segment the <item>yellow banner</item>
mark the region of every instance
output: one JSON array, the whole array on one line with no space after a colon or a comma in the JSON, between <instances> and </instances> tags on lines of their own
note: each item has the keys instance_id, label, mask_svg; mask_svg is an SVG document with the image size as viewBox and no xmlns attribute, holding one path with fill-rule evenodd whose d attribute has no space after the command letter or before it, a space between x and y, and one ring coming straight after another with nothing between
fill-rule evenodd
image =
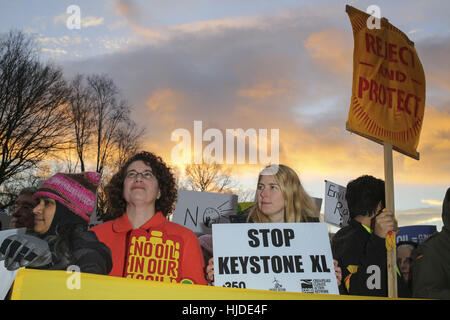
<instances>
[{"instance_id":1,"label":"yellow banner","mask_svg":"<svg viewBox=\"0 0 450 320\"><path fill-rule=\"evenodd\" d=\"M425 104L425 73L413 44L404 33L389 23L386 19L382 18L378 27L370 23L368 28L368 19L375 19L368 14L347 5L347 10L352 26L354 38L353 73L353 81L351 101L347 124L347 129L381 143L386 142L392 144L395 149L418 160L417 148L423 121Z\"/></svg>"},{"instance_id":2,"label":"yellow banner","mask_svg":"<svg viewBox=\"0 0 450 320\"><path fill-rule=\"evenodd\" d=\"M234 288L216 287L201 285L169 283L124 278L81 273L69 273L65 271L31 270L33 269L19 269L13 286L11 296L11 300L369 300L378 300L387 298L320 294L281 292Z\"/></svg>"}]
</instances>

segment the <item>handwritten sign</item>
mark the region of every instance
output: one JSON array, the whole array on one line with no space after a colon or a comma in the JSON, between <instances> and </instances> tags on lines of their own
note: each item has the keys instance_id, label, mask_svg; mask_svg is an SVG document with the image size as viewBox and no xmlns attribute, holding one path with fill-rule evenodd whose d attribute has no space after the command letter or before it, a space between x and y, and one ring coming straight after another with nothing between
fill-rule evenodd
<instances>
[{"instance_id":1,"label":"handwritten sign","mask_svg":"<svg viewBox=\"0 0 450 320\"><path fill-rule=\"evenodd\" d=\"M349 212L347 203L345 198L346 188L330 181L325 180L325 202L324 221L331 224L342 228L348 225L349 216Z\"/></svg>"},{"instance_id":2,"label":"handwritten sign","mask_svg":"<svg viewBox=\"0 0 450 320\"><path fill-rule=\"evenodd\" d=\"M237 195L231 194L224 194L216 193L179 190L178 195L178 200L175 206L175 210L172 219L173 222L183 225L198 234L211 234L211 226L216 223L230 223L229 215L237 214Z\"/></svg>"},{"instance_id":3,"label":"handwritten sign","mask_svg":"<svg viewBox=\"0 0 450 320\"><path fill-rule=\"evenodd\" d=\"M7 270L4 264L4 259L0 263L0 299L4 299L8 292L17 274L18 270L12 271ZM25 234L26 228L22 228L18 229L12 229L0 231L0 246L6 238L13 235L17 234L22 235L20 234Z\"/></svg>"},{"instance_id":4,"label":"handwritten sign","mask_svg":"<svg viewBox=\"0 0 450 320\"><path fill-rule=\"evenodd\" d=\"M417 148L423 121L425 104L425 74L413 43L404 33L391 24L385 18L381 19L380 28L368 29L366 22L370 15L347 5L347 11L352 25L354 38L353 73L353 81L351 102L347 124L347 129L381 143L387 142L393 145L394 149L414 158L418 159Z\"/></svg>"},{"instance_id":5,"label":"handwritten sign","mask_svg":"<svg viewBox=\"0 0 450 320\"><path fill-rule=\"evenodd\" d=\"M338 294L338 289L334 271L332 256L326 224L320 223L248 223L244 224L213 224L213 237L215 280L215 286L219 286L266 290L311 293Z\"/></svg>"}]
</instances>

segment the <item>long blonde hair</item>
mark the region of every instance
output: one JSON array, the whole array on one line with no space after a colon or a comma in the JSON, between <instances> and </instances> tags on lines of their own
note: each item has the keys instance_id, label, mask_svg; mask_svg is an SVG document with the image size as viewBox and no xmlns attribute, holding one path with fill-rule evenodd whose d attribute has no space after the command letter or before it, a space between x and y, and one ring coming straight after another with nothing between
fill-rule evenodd
<instances>
[{"instance_id":1,"label":"long blonde hair","mask_svg":"<svg viewBox=\"0 0 450 320\"><path fill-rule=\"evenodd\" d=\"M306 222L319 221L319 214L318 209L314 202L311 198L305 191L296 172L292 169L284 165L271 165L262 170L258 178L258 185L262 175L273 175L279 185L283 195L285 206L284 222ZM257 199L258 194L256 191L254 205L250 212L247 221L260 222L270 222L269 218L262 213L259 209Z\"/></svg>"}]
</instances>

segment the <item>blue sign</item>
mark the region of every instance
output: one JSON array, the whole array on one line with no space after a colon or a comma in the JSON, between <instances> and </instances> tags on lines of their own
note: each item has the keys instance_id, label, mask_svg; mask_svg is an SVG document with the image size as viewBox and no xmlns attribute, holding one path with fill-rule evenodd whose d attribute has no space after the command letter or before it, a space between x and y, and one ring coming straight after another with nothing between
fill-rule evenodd
<instances>
[{"instance_id":1,"label":"blue sign","mask_svg":"<svg viewBox=\"0 0 450 320\"><path fill-rule=\"evenodd\" d=\"M396 235L396 242L398 243L402 241L407 241L414 242L419 244L423 242L427 239L434 233L438 230L435 225L415 225L412 226L399 227L399 231Z\"/></svg>"}]
</instances>

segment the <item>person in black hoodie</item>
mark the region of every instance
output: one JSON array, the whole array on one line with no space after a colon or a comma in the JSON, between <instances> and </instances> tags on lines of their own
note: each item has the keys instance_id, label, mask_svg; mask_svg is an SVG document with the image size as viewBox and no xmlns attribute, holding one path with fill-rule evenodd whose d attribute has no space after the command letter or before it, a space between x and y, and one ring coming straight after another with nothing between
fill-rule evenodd
<instances>
[{"instance_id":1,"label":"person in black hoodie","mask_svg":"<svg viewBox=\"0 0 450 320\"><path fill-rule=\"evenodd\" d=\"M112 267L112 262L110 249L98 240L95 234L87 230L91 214L95 208L96 192L100 179L100 174L93 172L84 172L80 174L69 174L59 173L46 180L32 197L38 200L38 205L33 209L34 219L34 230L38 236L26 235L14 235L5 239L0 246L0 260L5 260L5 267L9 270L14 270L20 267L27 267L39 269L58 270L65 270L70 266L77 266L82 273L108 274Z\"/></svg>"},{"instance_id":2,"label":"person in black hoodie","mask_svg":"<svg viewBox=\"0 0 450 320\"><path fill-rule=\"evenodd\" d=\"M418 298L443 299L450 300L450 188L448 188L445 195L442 208L442 216L443 226L441 231L434 234L424 242L420 244L416 250L412 254L413 263L412 270L413 275L412 279L413 297Z\"/></svg>"},{"instance_id":3,"label":"person in black hoodie","mask_svg":"<svg viewBox=\"0 0 450 320\"><path fill-rule=\"evenodd\" d=\"M342 276L344 280L339 287L340 293L345 294L365 296L388 296L387 275L387 254L385 239L388 232L398 229L393 213L383 210L385 206L385 192L384 181L368 175L364 175L348 183L345 197L348 204L350 217L349 224L341 229L334 235L331 246L333 254L333 258L337 260L342 269ZM411 296L408 287L401 277L399 270L397 270L397 288L399 297L407 298Z\"/></svg>"}]
</instances>

